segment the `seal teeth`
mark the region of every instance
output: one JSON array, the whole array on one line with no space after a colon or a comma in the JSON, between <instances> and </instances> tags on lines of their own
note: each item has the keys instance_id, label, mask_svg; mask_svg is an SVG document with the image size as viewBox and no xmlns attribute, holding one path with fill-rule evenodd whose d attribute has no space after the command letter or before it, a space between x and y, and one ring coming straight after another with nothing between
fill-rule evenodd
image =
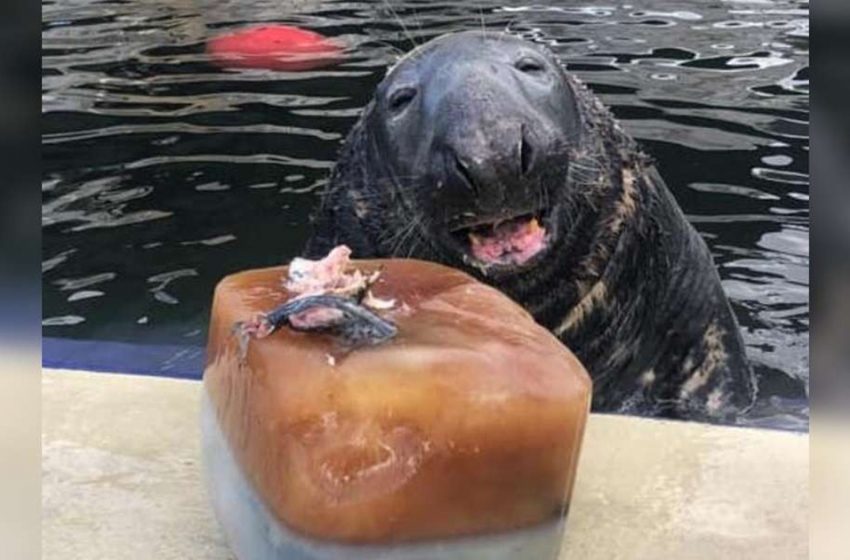
<instances>
[{"instance_id":1,"label":"seal teeth","mask_svg":"<svg viewBox=\"0 0 850 560\"><path fill-rule=\"evenodd\" d=\"M485 233L479 230L471 230L467 232L470 253L476 259L488 264L522 264L545 249L547 245L547 232L534 215L528 215L521 217L502 221L491 224L492 230Z\"/></svg>"}]
</instances>

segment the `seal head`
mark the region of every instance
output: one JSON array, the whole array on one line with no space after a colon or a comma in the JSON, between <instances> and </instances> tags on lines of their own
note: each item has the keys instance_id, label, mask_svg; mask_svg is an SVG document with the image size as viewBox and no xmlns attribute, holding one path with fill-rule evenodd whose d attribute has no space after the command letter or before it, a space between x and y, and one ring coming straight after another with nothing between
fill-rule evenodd
<instances>
[{"instance_id":1,"label":"seal head","mask_svg":"<svg viewBox=\"0 0 850 560\"><path fill-rule=\"evenodd\" d=\"M570 148L578 145L581 124L574 92L562 76L562 70L551 54L531 43L508 36L493 38L473 32L444 36L411 53L392 68L377 90L365 133L371 140L369 152L373 168L385 183L396 189L398 198L407 205L441 251L491 274L505 274L543 258L548 248L558 240L557 213L551 212L549 202L563 190L563 178L568 174Z\"/></svg>"}]
</instances>

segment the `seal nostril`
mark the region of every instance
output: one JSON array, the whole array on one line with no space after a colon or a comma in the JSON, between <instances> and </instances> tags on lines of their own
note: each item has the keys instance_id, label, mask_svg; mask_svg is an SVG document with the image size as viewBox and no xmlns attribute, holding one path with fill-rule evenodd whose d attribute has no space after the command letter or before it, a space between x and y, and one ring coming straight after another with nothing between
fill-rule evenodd
<instances>
[{"instance_id":1,"label":"seal nostril","mask_svg":"<svg viewBox=\"0 0 850 560\"><path fill-rule=\"evenodd\" d=\"M520 172L521 176L527 175L530 171L533 163L534 151L531 144L526 137L523 129L520 140L519 156L520 158Z\"/></svg>"},{"instance_id":2,"label":"seal nostril","mask_svg":"<svg viewBox=\"0 0 850 560\"><path fill-rule=\"evenodd\" d=\"M476 194L478 193L477 185L469 170L468 166L455 154L453 156L456 170L459 176L469 190Z\"/></svg>"}]
</instances>

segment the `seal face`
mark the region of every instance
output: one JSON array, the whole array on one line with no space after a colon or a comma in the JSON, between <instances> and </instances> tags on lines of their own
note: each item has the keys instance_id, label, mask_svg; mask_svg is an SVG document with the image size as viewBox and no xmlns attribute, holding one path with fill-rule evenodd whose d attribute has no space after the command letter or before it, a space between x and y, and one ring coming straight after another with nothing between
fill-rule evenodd
<instances>
[{"instance_id":1,"label":"seal face","mask_svg":"<svg viewBox=\"0 0 850 560\"><path fill-rule=\"evenodd\" d=\"M416 216L428 218L421 225L441 251L491 273L505 273L524 266L533 266L558 239L557 214L547 203L561 186L569 168L569 148L576 145L581 126L576 101L569 85L562 79L557 61L548 53L529 43L505 36L493 41L479 35L447 35L412 55L392 69L375 94L374 114L367 123L384 177L389 177Z\"/></svg>"},{"instance_id":2,"label":"seal face","mask_svg":"<svg viewBox=\"0 0 850 560\"><path fill-rule=\"evenodd\" d=\"M391 68L344 144L315 220L305 256L320 256L342 242L352 247L355 257L417 257L463 269L512 296L578 355L594 379L594 409L599 410L729 421L753 403L754 385L736 322L723 292L707 246L687 221L652 164L601 103L543 47L511 36L477 31L442 36L412 51Z\"/></svg>"}]
</instances>

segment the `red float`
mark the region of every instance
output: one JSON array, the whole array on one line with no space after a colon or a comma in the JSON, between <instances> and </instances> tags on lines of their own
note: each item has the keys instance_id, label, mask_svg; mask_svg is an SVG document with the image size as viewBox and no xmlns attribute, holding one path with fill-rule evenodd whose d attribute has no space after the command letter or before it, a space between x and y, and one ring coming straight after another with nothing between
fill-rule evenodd
<instances>
[{"instance_id":1,"label":"red float","mask_svg":"<svg viewBox=\"0 0 850 560\"><path fill-rule=\"evenodd\" d=\"M287 25L262 25L238 30L211 38L207 43L207 50L214 62L223 67L250 68L259 68L288 71L303 71L330 65L339 62L342 58L342 47L333 41L315 32Z\"/></svg>"}]
</instances>

